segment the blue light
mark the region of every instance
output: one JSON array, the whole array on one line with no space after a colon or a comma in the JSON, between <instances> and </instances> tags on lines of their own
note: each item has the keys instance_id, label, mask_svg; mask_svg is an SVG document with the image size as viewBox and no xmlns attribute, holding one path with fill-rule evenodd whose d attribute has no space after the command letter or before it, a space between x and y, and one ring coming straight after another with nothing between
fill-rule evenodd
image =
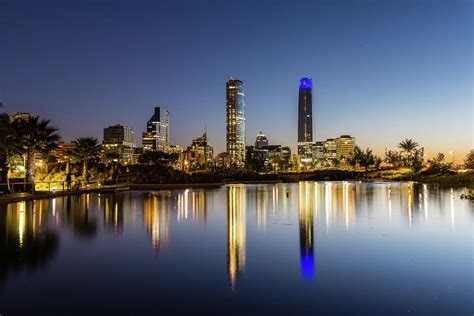
<instances>
[{"instance_id":1,"label":"blue light","mask_svg":"<svg viewBox=\"0 0 474 316\"><path fill-rule=\"evenodd\" d=\"M305 89L311 90L312 88L312 79L310 78L304 78L300 79L300 89Z\"/></svg>"},{"instance_id":2,"label":"blue light","mask_svg":"<svg viewBox=\"0 0 474 316\"><path fill-rule=\"evenodd\" d=\"M312 279L314 276L314 258L312 254L307 254L309 255L302 255L300 260L302 277L305 279Z\"/></svg>"}]
</instances>

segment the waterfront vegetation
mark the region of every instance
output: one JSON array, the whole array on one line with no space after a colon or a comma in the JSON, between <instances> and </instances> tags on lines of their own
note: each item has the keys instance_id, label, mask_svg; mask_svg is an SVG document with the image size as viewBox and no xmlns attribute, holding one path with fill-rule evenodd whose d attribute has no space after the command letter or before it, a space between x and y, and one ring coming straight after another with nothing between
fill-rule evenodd
<instances>
[{"instance_id":1,"label":"waterfront vegetation","mask_svg":"<svg viewBox=\"0 0 474 316\"><path fill-rule=\"evenodd\" d=\"M13 120L6 114L0 114L0 155L1 183L6 183L10 180L24 179L28 182L67 181L73 184L106 181L127 181L127 183L148 184L221 183L254 181L282 181L291 182L305 180L417 181L470 187L474 187L474 150L465 157L465 169L461 171L455 169L452 163L446 162L445 155L439 152L434 158L425 161L424 148L412 139L405 139L398 144L399 151L387 150L384 158L377 157L370 148L363 149L356 146L352 157L344 163L338 161L329 168L280 172L261 172L255 163L250 163L243 169L232 167L224 168L211 166L204 170L196 170L192 172L184 172L174 167L180 155L161 152L148 152L141 155L136 165L122 165L108 153L107 159L100 159L100 146L97 139L90 137L80 137L73 141L74 147L62 153L62 160L53 154L60 139L57 129L51 126L50 121L34 116ZM8 191L8 187L2 187L0 191Z\"/></svg>"}]
</instances>

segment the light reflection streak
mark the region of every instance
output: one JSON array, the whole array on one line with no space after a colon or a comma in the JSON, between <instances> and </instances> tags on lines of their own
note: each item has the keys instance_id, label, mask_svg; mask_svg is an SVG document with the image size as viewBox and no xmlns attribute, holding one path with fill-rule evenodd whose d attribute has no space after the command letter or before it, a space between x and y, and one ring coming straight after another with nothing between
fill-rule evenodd
<instances>
[{"instance_id":1,"label":"light reflection streak","mask_svg":"<svg viewBox=\"0 0 474 316\"><path fill-rule=\"evenodd\" d=\"M18 223L19 244L19 247L22 248L24 243L24 237L26 225L26 215L25 208L26 202L20 202L16 205L18 205L17 209Z\"/></svg>"},{"instance_id":2,"label":"light reflection streak","mask_svg":"<svg viewBox=\"0 0 474 316\"><path fill-rule=\"evenodd\" d=\"M423 184L423 204L425 220L427 223L428 217L428 192L427 185L425 184Z\"/></svg>"},{"instance_id":3,"label":"light reflection streak","mask_svg":"<svg viewBox=\"0 0 474 316\"><path fill-rule=\"evenodd\" d=\"M237 276L245 270L246 258L246 185L229 185L227 193L227 217L228 239L227 260L228 258L228 273L232 290L234 290Z\"/></svg>"},{"instance_id":4,"label":"light reflection streak","mask_svg":"<svg viewBox=\"0 0 474 316\"><path fill-rule=\"evenodd\" d=\"M300 200L298 216L299 214L299 228L300 250L300 265L302 278L307 279L312 279L314 276L314 230L313 207L314 209L313 201L310 197L314 196L314 191L313 193L314 186L307 182L300 182L299 185Z\"/></svg>"},{"instance_id":5,"label":"light reflection streak","mask_svg":"<svg viewBox=\"0 0 474 316\"><path fill-rule=\"evenodd\" d=\"M389 221L391 221L392 217L392 206L391 189L391 185L389 185L388 192L388 201L389 217Z\"/></svg>"},{"instance_id":6,"label":"light reflection streak","mask_svg":"<svg viewBox=\"0 0 474 316\"><path fill-rule=\"evenodd\" d=\"M450 193L450 206L451 222L452 228L453 230L455 225L454 208L454 195L453 188L451 188Z\"/></svg>"}]
</instances>

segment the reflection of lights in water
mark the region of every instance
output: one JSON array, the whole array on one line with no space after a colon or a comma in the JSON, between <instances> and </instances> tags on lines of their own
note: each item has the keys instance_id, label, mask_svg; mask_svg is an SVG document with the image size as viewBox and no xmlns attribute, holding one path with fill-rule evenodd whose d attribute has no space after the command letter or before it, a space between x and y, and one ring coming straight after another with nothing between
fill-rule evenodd
<instances>
[{"instance_id":1,"label":"reflection of lights in water","mask_svg":"<svg viewBox=\"0 0 474 316\"><path fill-rule=\"evenodd\" d=\"M257 226L258 228L263 227L263 230L265 230L267 217L268 194L268 192L265 186L264 188L257 187L256 196L257 202L256 200L257 208Z\"/></svg>"},{"instance_id":2,"label":"reflection of lights in water","mask_svg":"<svg viewBox=\"0 0 474 316\"><path fill-rule=\"evenodd\" d=\"M18 204L18 222L19 242L19 246L20 248L23 247L23 243L25 230L26 222L26 217L25 206L26 202L21 202L19 203Z\"/></svg>"},{"instance_id":3,"label":"reflection of lights in water","mask_svg":"<svg viewBox=\"0 0 474 316\"><path fill-rule=\"evenodd\" d=\"M144 206L143 217L144 224L151 238L155 254L159 255L161 248L162 239L165 238L167 244L169 241L169 219L167 211L165 198L161 196L162 203L162 207L159 206L159 200L156 195L152 195L151 198L146 198Z\"/></svg>"},{"instance_id":4,"label":"reflection of lights in water","mask_svg":"<svg viewBox=\"0 0 474 316\"><path fill-rule=\"evenodd\" d=\"M186 220L188 216L188 195L189 191L187 188L184 192L184 216Z\"/></svg>"},{"instance_id":5,"label":"reflection of lights in water","mask_svg":"<svg viewBox=\"0 0 474 316\"><path fill-rule=\"evenodd\" d=\"M425 219L427 222L428 218L428 192L427 185L425 184L423 184L423 204Z\"/></svg>"},{"instance_id":6,"label":"reflection of lights in water","mask_svg":"<svg viewBox=\"0 0 474 316\"><path fill-rule=\"evenodd\" d=\"M408 208L409 224L410 228L412 225L412 193L411 186L412 188L412 183L409 184L408 193Z\"/></svg>"},{"instance_id":7,"label":"reflection of lights in water","mask_svg":"<svg viewBox=\"0 0 474 316\"><path fill-rule=\"evenodd\" d=\"M391 185L389 185L388 194L388 201L389 217L389 221L391 221L392 215L392 208L391 191Z\"/></svg>"},{"instance_id":8,"label":"reflection of lights in water","mask_svg":"<svg viewBox=\"0 0 474 316\"><path fill-rule=\"evenodd\" d=\"M455 222L454 213L454 195L453 188L451 188L450 193L450 204L451 222L452 228L454 229Z\"/></svg>"},{"instance_id":9,"label":"reflection of lights in water","mask_svg":"<svg viewBox=\"0 0 474 316\"><path fill-rule=\"evenodd\" d=\"M347 182L343 182L343 193L344 199L345 217L345 222L346 230L349 226L349 195L348 197L349 183Z\"/></svg>"},{"instance_id":10,"label":"reflection of lights in water","mask_svg":"<svg viewBox=\"0 0 474 316\"><path fill-rule=\"evenodd\" d=\"M299 226L300 248L300 264L302 277L305 279L312 279L314 276L314 250L313 223L314 222L313 215L313 206L311 197L315 194L311 191L314 187L310 182L300 182L299 185L300 189L299 208Z\"/></svg>"},{"instance_id":11,"label":"reflection of lights in water","mask_svg":"<svg viewBox=\"0 0 474 316\"><path fill-rule=\"evenodd\" d=\"M329 223L329 219L331 212L332 190L331 183L332 182L326 182L325 185L325 209L326 227L326 231L328 234Z\"/></svg>"},{"instance_id":12,"label":"reflection of lights in water","mask_svg":"<svg viewBox=\"0 0 474 316\"><path fill-rule=\"evenodd\" d=\"M318 182L315 182L314 185L314 199L315 217L317 221L318 215L318 192L319 194Z\"/></svg>"},{"instance_id":13,"label":"reflection of lights in water","mask_svg":"<svg viewBox=\"0 0 474 316\"><path fill-rule=\"evenodd\" d=\"M278 187L275 183L272 188L272 193L273 211L272 209L274 215L278 206Z\"/></svg>"},{"instance_id":14,"label":"reflection of lights in water","mask_svg":"<svg viewBox=\"0 0 474 316\"><path fill-rule=\"evenodd\" d=\"M56 214L56 198L53 198L51 202L52 204L52 215L55 216Z\"/></svg>"},{"instance_id":15,"label":"reflection of lights in water","mask_svg":"<svg viewBox=\"0 0 474 316\"><path fill-rule=\"evenodd\" d=\"M118 202L115 202L114 209L114 225L116 229L118 225Z\"/></svg>"},{"instance_id":16,"label":"reflection of lights in water","mask_svg":"<svg viewBox=\"0 0 474 316\"><path fill-rule=\"evenodd\" d=\"M227 201L228 239L228 271L232 289L234 289L237 275L245 269L246 255L245 245L246 241L246 186L228 186Z\"/></svg>"}]
</instances>

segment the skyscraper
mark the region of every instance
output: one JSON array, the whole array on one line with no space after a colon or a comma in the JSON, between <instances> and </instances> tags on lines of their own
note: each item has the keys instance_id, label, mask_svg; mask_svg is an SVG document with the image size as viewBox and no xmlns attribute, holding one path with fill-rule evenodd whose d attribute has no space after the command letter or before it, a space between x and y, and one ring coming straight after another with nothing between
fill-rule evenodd
<instances>
[{"instance_id":1,"label":"skyscraper","mask_svg":"<svg viewBox=\"0 0 474 316\"><path fill-rule=\"evenodd\" d=\"M103 133L103 145L102 147L104 151L104 160L107 161L110 159L112 160L115 158L110 158L111 155L106 154L115 154L119 156L114 159L118 159L121 162L126 164L133 163L133 153L135 146L135 133L133 129L129 127L124 126L120 124L115 125L104 128Z\"/></svg>"},{"instance_id":2,"label":"skyscraper","mask_svg":"<svg viewBox=\"0 0 474 316\"><path fill-rule=\"evenodd\" d=\"M301 78L299 88L298 111L298 143L304 143L313 141L312 116L312 78Z\"/></svg>"},{"instance_id":3,"label":"skyscraper","mask_svg":"<svg viewBox=\"0 0 474 316\"><path fill-rule=\"evenodd\" d=\"M264 134L260 131L256 138L255 144L255 148L260 149L267 147L268 147L269 143L267 138L265 134Z\"/></svg>"},{"instance_id":4,"label":"skyscraper","mask_svg":"<svg viewBox=\"0 0 474 316\"><path fill-rule=\"evenodd\" d=\"M245 145L246 141L245 132L245 95L243 87L243 82L239 80L231 78L226 82L226 149L232 163L239 167L243 167L245 159Z\"/></svg>"},{"instance_id":5,"label":"skyscraper","mask_svg":"<svg viewBox=\"0 0 474 316\"><path fill-rule=\"evenodd\" d=\"M150 151L154 150L165 151L169 148L169 112L167 109L160 107L155 107L155 111L153 116L148 120L147 125L147 131L142 134L142 143L144 151Z\"/></svg>"},{"instance_id":6,"label":"skyscraper","mask_svg":"<svg viewBox=\"0 0 474 316\"><path fill-rule=\"evenodd\" d=\"M298 153L301 163L310 167L313 161L312 148L313 137L312 120L312 78L301 78L299 86L298 111Z\"/></svg>"}]
</instances>

